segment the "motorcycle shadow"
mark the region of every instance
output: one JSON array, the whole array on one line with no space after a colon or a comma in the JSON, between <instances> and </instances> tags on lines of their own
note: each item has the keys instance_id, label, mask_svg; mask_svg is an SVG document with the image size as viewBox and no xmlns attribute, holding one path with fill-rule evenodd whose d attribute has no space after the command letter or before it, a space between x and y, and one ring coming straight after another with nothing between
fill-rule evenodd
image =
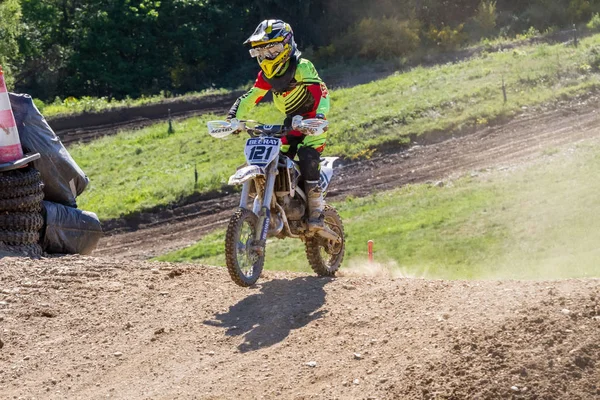
<instances>
[{"instance_id":1,"label":"motorcycle shadow","mask_svg":"<svg viewBox=\"0 0 600 400\"><path fill-rule=\"evenodd\" d=\"M229 308L229 312L216 314L213 320L203 321L206 325L228 329L224 332L228 336L244 336L244 342L238 346L239 351L243 353L269 347L282 341L289 335L292 330L300 328L324 316L328 311L321 309L325 302L325 293L324 286L333 280L328 278L308 277L301 277L291 280L273 280L259 284L260 293L254 294L242 300Z\"/></svg>"}]
</instances>

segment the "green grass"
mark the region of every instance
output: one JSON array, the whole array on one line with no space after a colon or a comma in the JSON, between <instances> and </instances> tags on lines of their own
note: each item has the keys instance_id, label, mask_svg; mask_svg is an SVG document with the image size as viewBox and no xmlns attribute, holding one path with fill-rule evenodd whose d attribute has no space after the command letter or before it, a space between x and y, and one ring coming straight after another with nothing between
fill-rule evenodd
<instances>
[{"instance_id":1,"label":"green grass","mask_svg":"<svg viewBox=\"0 0 600 400\"><path fill-rule=\"evenodd\" d=\"M543 278L600 277L600 197L600 181L595 177L600 168L600 145L580 145L573 150L542 156L535 164L507 171L496 170L460 179L443 187L417 185L358 199L351 199L335 205L343 218L347 237L346 261L343 270L369 271L366 256L367 240L375 240L375 260L392 274L452 279L497 278ZM224 265L223 247L225 231L219 230L207 236L194 246L157 258L162 261L191 262ZM274 240L268 243L266 269L310 272L300 240Z\"/></svg>"},{"instance_id":2,"label":"green grass","mask_svg":"<svg viewBox=\"0 0 600 400\"><path fill-rule=\"evenodd\" d=\"M463 62L426 68L421 67L368 84L332 91L331 127L327 154L351 158L367 156L376 148L405 142L425 134L443 134L449 136L454 132L487 125L499 118L512 116L528 108L585 93L600 86L600 34L583 40L578 49L561 45L528 46L506 52L488 53ZM167 125L163 124L134 132L127 132L89 144L71 148L72 155L91 178L90 190L79 199L81 207L97 212L101 219L114 218L157 205L165 205L195 191L203 192L220 188L237 165L243 162L243 139L221 141L209 138L204 125L207 120L224 116L207 116L176 124L176 134L166 135ZM269 104L257 108L251 118L268 123L280 123L283 117ZM502 76L506 82L508 102L504 104L501 88ZM200 176L199 186L194 187L193 179L195 163Z\"/></svg>"},{"instance_id":3,"label":"green grass","mask_svg":"<svg viewBox=\"0 0 600 400\"><path fill-rule=\"evenodd\" d=\"M128 98L121 100L114 99L110 100L105 97L98 98L88 97L77 98L73 97L69 97L65 99L56 98L52 103L45 103L37 98L35 101L36 105L46 117L51 117L59 115L67 115L78 114L86 112L100 112L112 109L132 107L163 102L173 100L187 100L201 98L209 95L229 93L231 91L224 89L209 89L201 92L190 93L180 96L173 97L164 93L160 95L152 96L145 96L135 99Z\"/></svg>"},{"instance_id":4,"label":"green grass","mask_svg":"<svg viewBox=\"0 0 600 400\"><path fill-rule=\"evenodd\" d=\"M206 192L219 188L226 183L226 178L241 162L238 152L242 142L233 138L226 140L214 140L206 132L206 120L217 117L211 116L201 119L195 118L174 124L176 133L168 135L166 126L155 126L137 131L119 134L114 137L105 137L86 145L71 147L70 152L90 178L91 182L85 194L77 200L83 209L95 210L102 218L112 218L157 205L173 203L183 196L197 192ZM195 184L195 168L197 164L199 179Z\"/></svg>"}]
</instances>

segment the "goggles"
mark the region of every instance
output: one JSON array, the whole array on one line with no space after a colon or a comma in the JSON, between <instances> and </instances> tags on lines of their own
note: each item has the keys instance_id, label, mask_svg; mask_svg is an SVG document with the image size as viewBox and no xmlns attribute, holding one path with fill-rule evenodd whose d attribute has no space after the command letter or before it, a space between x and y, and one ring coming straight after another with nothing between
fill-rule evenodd
<instances>
[{"instance_id":1,"label":"goggles","mask_svg":"<svg viewBox=\"0 0 600 400\"><path fill-rule=\"evenodd\" d=\"M264 46L253 48L249 50L250 55L254 58L258 57L260 60L265 59L273 60L279 56L283 52L285 47L283 43L272 43Z\"/></svg>"}]
</instances>

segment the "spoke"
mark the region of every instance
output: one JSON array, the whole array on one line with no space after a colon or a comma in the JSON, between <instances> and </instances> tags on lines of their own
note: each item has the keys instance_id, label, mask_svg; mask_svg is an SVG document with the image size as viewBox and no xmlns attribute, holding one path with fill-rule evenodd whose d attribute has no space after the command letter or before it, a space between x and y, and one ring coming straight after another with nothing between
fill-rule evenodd
<instances>
[{"instance_id":1,"label":"spoke","mask_svg":"<svg viewBox=\"0 0 600 400\"><path fill-rule=\"evenodd\" d=\"M341 246L328 240L320 240L319 245L321 258L325 264L329 267L334 263L341 250ZM326 217L324 221L327 227L337 234L341 236L342 235L342 231L340 226L337 222L335 218L328 218Z\"/></svg>"},{"instance_id":2,"label":"spoke","mask_svg":"<svg viewBox=\"0 0 600 400\"><path fill-rule=\"evenodd\" d=\"M240 236L237 248L238 252L237 257L239 266L242 273L247 277L252 276L255 259L251 252L253 233L252 227L249 223L245 223L240 231Z\"/></svg>"}]
</instances>

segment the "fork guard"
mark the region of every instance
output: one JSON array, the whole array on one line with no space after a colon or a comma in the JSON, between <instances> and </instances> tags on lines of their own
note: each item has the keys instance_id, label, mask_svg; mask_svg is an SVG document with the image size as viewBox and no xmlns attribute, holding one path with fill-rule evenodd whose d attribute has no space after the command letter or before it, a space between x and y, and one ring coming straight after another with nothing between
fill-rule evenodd
<instances>
[{"instance_id":1,"label":"fork guard","mask_svg":"<svg viewBox=\"0 0 600 400\"><path fill-rule=\"evenodd\" d=\"M266 172L264 168L254 165L250 165L252 166L247 166L240 169L233 175L229 179L228 185L240 185L244 183L249 180L253 179L259 176L266 176Z\"/></svg>"}]
</instances>

